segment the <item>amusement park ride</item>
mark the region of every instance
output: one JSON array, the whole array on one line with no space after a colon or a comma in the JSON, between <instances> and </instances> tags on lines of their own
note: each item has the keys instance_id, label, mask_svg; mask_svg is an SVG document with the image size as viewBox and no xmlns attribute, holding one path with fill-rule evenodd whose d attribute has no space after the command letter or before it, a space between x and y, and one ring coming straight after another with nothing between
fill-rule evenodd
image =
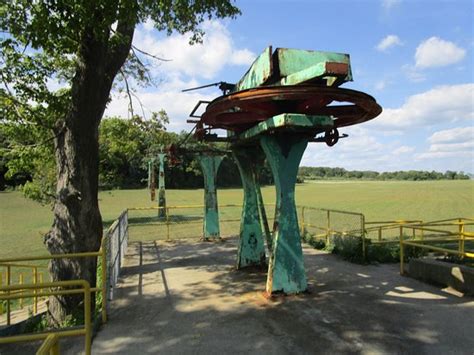
<instances>
[{"instance_id":1,"label":"amusement park ride","mask_svg":"<svg viewBox=\"0 0 474 355\"><path fill-rule=\"evenodd\" d=\"M274 52L269 46L254 62L246 73L235 85L222 82L210 85L218 85L224 94L211 102L199 101L190 116L194 119L187 122L195 124L195 137L206 142L227 142L240 171L244 190L244 198L237 263L238 268L266 264L265 239L269 258L266 290L268 294L280 293L291 294L307 291L307 287L295 201L295 185L299 164L308 142L324 142L329 146L335 145L339 139L348 136L339 134L339 128L361 123L375 118L383 111L374 98L364 93L338 87L352 78L349 54L277 48ZM265 159L271 168L276 187L276 204L273 231L269 231L258 180L259 171ZM200 155L207 186L211 184L215 195L215 177L221 157L216 160L215 155ZM227 136L217 136L215 129L226 130ZM207 104L202 115L196 115L202 104ZM214 199L210 194L206 199Z\"/></svg>"}]
</instances>

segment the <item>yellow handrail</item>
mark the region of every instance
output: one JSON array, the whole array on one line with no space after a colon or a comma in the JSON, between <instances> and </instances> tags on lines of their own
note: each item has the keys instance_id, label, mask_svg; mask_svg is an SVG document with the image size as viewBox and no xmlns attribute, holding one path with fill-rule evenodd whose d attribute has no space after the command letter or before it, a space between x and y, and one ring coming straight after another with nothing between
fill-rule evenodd
<instances>
[{"instance_id":1,"label":"yellow handrail","mask_svg":"<svg viewBox=\"0 0 474 355\"><path fill-rule=\"evenodd\" d=\"M0 299L10 300L22 297L27 298L35 297L35 292L19 294L10 294L11 291L22 290L26 290L51 289L43 293L43 295L50 296L75 294L80 293L84 293L84 327L80 329L58 331L33 334L29 334L10 336L0 338L0 344L40 340L48 338L48 335L55 334L59 337L76 336L81 335L85 335L85 355L91 355L91 349L92 328L91 313L91 291L90 284L85 280L71 280L67 281L59 281L36 284L13 285L1 287L1 290L8 293L4 295L0 295ZM81 288L60 290L51 290L57 288L71 287L72 286L78 286Z\"/></svg>"},{"instance_id":2,"label":"yellow handrail","mask_svg":"<svg viewBox=\"0 0 474 355\"><path fill-rule=\"evenodd\" d=\"M59 349L59 336L55 333L53 334L49 334L46 338L37 352L36 355L58 355L60 354Z\"/></svg>"}]
</instances>

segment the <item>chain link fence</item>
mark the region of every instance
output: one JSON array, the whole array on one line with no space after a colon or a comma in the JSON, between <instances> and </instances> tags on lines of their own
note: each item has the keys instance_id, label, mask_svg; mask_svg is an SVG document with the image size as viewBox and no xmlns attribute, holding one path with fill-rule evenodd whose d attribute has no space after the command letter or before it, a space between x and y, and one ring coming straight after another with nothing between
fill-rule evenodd
<instances>
[{"instance_id":1,"label":"chain link fence","mask_svg":"<svg viewBox=\"0 0 474 355\"><path fill-rule=\"evenodd\" d=\"M108 229L105 234L106 242L107 264L107 296L109 300L113 300L113 292L118 280L128 244L129 234L129 224L128 211L124 210L121 214Z\"/></svg>"}]
</instances>

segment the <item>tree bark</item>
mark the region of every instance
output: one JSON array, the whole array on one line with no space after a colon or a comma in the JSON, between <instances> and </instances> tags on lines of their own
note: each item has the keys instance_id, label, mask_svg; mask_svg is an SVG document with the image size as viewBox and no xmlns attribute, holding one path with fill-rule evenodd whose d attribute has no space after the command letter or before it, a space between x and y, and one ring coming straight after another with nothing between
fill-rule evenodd
<instances>
[{"instance_id":1,"label":"tree bark","mask_svg":"<svg viewBox=\"0 0 474 355\"><path fill-rule=\"evenodd\" d=\"M54 221L51 229L45 237L45 245L52 254L74 253L99 250L102 236L102 222L98 204L98 169L99 165L98 128L107 104L114 78L126 59L130 49L136 20L134 16L127 16L118 22L116 33L121 36L121 40L114 45L108 36L97 36L97 29L85 29L79 51L75 75L72 82L71 104L65 119L58 123L55 142L57 170L57 180L56 199L54 207ZM97 257L58 259L50 261L49 269L54 281L61 280L83 279L88 281L93 288L96 284ZM68 314L75 314L82 311L82 296L50 297L48 309L52 323L60 324Z\"/></svg>"}]
</instances>

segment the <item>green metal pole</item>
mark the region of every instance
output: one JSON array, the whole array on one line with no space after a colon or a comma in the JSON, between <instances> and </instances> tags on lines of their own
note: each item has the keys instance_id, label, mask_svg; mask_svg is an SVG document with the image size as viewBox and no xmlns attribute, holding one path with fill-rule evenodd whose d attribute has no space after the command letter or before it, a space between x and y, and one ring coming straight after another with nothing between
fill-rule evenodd
<instances>
[{"instance_id":1,"label":"green metal pole","mask_svg":"<svg viewBox=\"0 0 474 355\"><path fill-rule=\"evenodd\" d=\"M263 152L260 151L259 147L251 146L236 146L232 148L234 157L240 172L244 193L244 199L241 220L240 233L237 262L237 269L255 265L266 265L266 258L259 209L259 203L257 193L260 189L257 178L257 165L263 161L263 158L258 159L257 155L263 156Z\"/></svg>"},{"instance_id":2,"label":"green metal pole","mask_svg":"<svg viewBox=\"0 0 474 355\"><path fill-rule=\"evenodd\" d=\"M202 169L204 180L204 202L205 208L204 212L203 235L203 240L215 240L220 239L219 217L216 184L216 178L219 167L223 159L223 156L211 155L199 155L198 158Z\"/></svg>"},{"instance_id":3,"label":"green metal pole","mask_svg":"<svg viewBox=\"0 0 474 355\"><path fill-rule=\"evenodd\" d=\"M165 186L165 178L164 167L166 154L162 153L158 153L159 165L159 183L158 204L159 209L158 212L158 217L166 217L166 207Z\"/></svg>"},{"instance_id":4,"label":"green metal pole","mask_svg":"<svg viewBox=\"0 0 474 355\"><path fill-rule=\"evenodd\" d=\"M270 261L267 279L266 290L269 294L280 292L287 294L293 294L307 291L307 283L304 266L297 212L295 204L295 190L296 178L300 161L309 139L287 132L283 135L274 134L261 136L260 142L271 168L275 180L276 198L275 219L273 229L273 252Z\"/></svg>"}]
</instances>

